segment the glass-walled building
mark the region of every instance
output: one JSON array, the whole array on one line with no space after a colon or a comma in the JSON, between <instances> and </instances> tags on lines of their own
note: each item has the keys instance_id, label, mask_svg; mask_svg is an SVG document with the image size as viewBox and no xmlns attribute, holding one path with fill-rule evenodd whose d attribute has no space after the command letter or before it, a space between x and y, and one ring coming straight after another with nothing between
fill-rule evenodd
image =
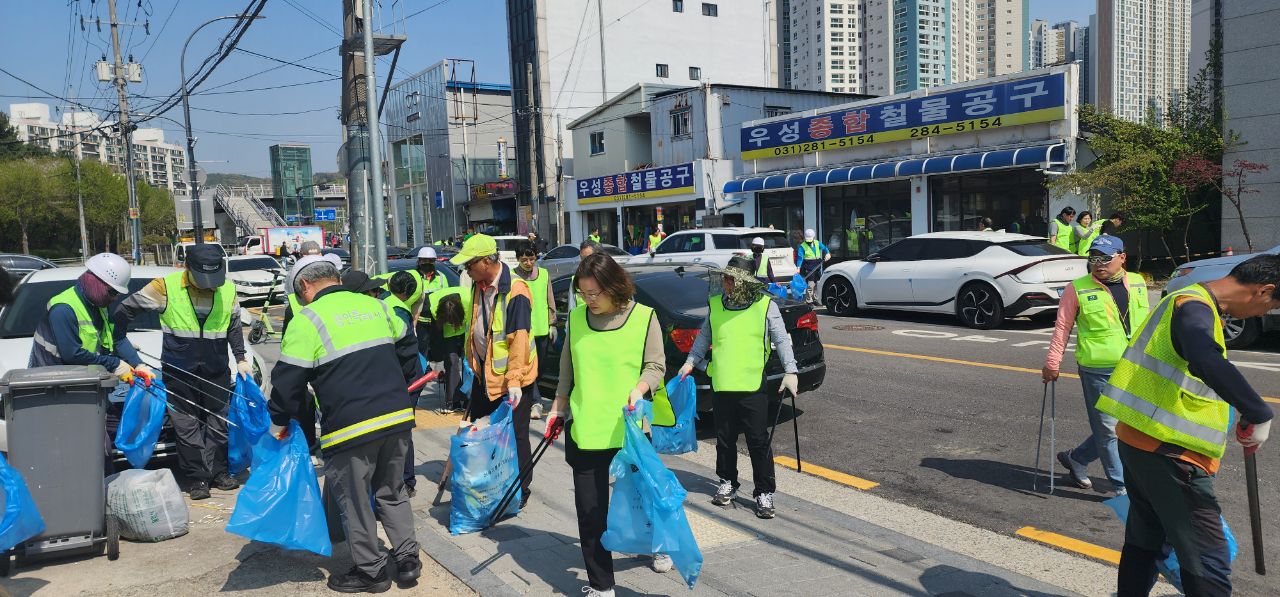
<instances>
[{"instance_id":1,"label":"glass-walled building","mask_svg":"<svg viewBox=\"0 0 1280 597\"><path fill-rule=\"evenodd\" d=\"M269 150L271 167L273 196L277 199L275 207L288 223L308 224L313 217L314 199L313 173L310 146L295 144L279 144L270 146Z\"/></svg>"}]
</instances>

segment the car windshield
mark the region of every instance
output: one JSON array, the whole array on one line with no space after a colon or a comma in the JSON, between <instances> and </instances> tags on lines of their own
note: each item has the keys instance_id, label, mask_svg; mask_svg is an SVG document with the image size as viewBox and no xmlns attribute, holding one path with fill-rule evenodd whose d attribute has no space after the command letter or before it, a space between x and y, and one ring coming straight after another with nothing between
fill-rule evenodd
<instances>
[{"instance_id":1,"label":"car windshield","mask_svg":"<svg viewBox=\"0 0 1280 597\"><path fill-rule=\"evenodd\" d=\"M1041 256L1073 255L1073 253L1042 240L1029 240L1025 241L1020 241L1001 243L998 245L1020 255L1036 257Z\"/></svg>"},{"instance_id":2,"label":"car windshield","mask_svg":"<svg viewBox=\"0 0 1280 597\"><path fill-rule=\"evenodd\" d=\"M228 261L228 272L241 272L255 270L265 270L280 269L279 263L269 257L259 257L261 258L243 259L233 259Z\"/></svg>"},{"instance_id":3,"label":"car windshield","mask_svg":"<svg viewBox=\"0 0 1280 597\"><path fill-rule=\"evenodd\" d=\"M56 280L58 281L30 282L19 285L16 291L13 303L0 311L0 338L13 338L33 336L36 326L44 319L47 302L54 296L74 284L76 280ZM150 330L160 330L159 313L154 311L145 311L137 316L130 324L129 331ZM129 282L130 293L136 292L152 280L135 278ZM113 312L124 297L111 304L109 311Z\"/></svg>"},{"instance_id":4,"label":"car windshield","mask_svg":"<svg viewBox=\"0 0 1280 597\"><path fill-rule=\"evenodd\" d=\"M787 240L786 234L781 232L774 233L746 234L737 237L737 249L751 249L751 241L755 238L760 238L764 241L766 249L785 248L789 247ZM716 241L717 248L721 248L718 235Z\"/></svg>"},{"instance_id":5,"label":"car windshield","mask_svg":"<svg viewBox=\"0 0 1280 597\"><path fill-rule=\"evenodd\" d=\"M653 275L637 275L635 279L639 302L652 306L663 305L673 312L697 318L705 318L708 313L709 283L718 285L717 281L709 281L710 273L702 268L689 268L682 274L671 272Z\"/></svg>"}]
</instances>

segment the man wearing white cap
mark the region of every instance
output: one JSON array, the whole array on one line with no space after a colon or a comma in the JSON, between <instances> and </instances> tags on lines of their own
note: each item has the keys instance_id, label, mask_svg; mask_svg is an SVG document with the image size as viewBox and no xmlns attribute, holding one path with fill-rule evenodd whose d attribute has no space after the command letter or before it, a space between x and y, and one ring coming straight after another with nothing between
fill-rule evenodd
<instances>
[{"instance_id":1,"label":"man wearing white cap","mask_svg":"<svg viewBox=\"0 0 1280 597\"><path fill-rule=\"evenodd\" d=\"M433 292L450 286L448 279L436 270L437 254L434 248L427 246L420 249L417 256L416 270L412 271L418 284L417 292L409 297L406 303L418 314L416 329L419 345L419 352L425 356L428 352L428 348L431 329L431 320L429 309L423 308L428 304L426 298Z\"/></svg>"},{"instance_id":2,"label":"man wearing white cap","mask_svg":"<svg viewBox=\"0 0 1280 597\"><path fill-rule=\"evenodd\" d=\"M761 237L754 237L750 243L750 247L752 251L753 269L752 271L757 279L767 284L776 281L769 258L764 254L765 246L765 240Z\"/></svg>"},{"instance_id":3,"label":"man wearing white cap","mask_svg":"<svg viewBox=\"0 0 1280 597\"><path fill-rule=\"evenodd\" d=\"M820 276L820 272L824 263L832 257L826 245L817 240L816 233L813 229L805 229L804 234L804 241L795 249L797 265L800 269L800 273L811 286L815 284ZM819 275L812 275L817 271Z\"/></svg>"}]
</instances>

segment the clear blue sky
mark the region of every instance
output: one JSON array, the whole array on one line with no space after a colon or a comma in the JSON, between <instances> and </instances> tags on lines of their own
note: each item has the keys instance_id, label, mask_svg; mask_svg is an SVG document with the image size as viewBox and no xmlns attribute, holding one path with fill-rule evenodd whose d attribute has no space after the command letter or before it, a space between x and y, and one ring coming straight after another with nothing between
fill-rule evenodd
<instances>
[{"instance_id":1,"label":"clear blue sky","mask_svg":"<svg viewBox=\"0 0 1280 597\"><path fill-rule=\"evenodd\" d=\"M255 23L238 45L242 49L316 69L307 70L238 51L229 57L192 97L193 125L198 132L197 159L210 171L269 176L268 146L282 142L311 144L315 171L335 171L340 134L338 119L340 59L341 0L270 0L263 14L268 18ZM37 102L60 104L43 92L66 97L68 85L74 86L76 99L101 115L116 109L116 94L109 85L96 82L92 64L111 51L106 0L24 1L22 10L7 10L5 33L0 39L3 67L40 88L42 92L0 73L0 108L7 112L8 103ZM388 23L428 9L397 24L394 32L408 35L396 72L396 81L446 57L475 59L479 81L503 83L509 81L504 0L403 0L397 4L397 14L383 13L380 23ZM131 112L144 112L179 87L178 57L188 33L205 20L243 10L249 0L141 0L117 0L121 22L150 23L150 37L139 27L121 27L122 51L144 65L144 83L131 85ZM1091 0L1031 0L1031 16L1055 22L1070 18L1086 23L1095 3ZM192 71L212 50L232 21L206 26L191 44L187 62ZM147 125L165 128L168 142L185 144L182 128L174 123L156 119ZM378 77L385 77L389 61L379 62ZM165 115L181 121L181 109L173 109ZM77 17L89 18L82 33ZM104 23L100 34L94 19Z\"/></svg>"}]
</instances>

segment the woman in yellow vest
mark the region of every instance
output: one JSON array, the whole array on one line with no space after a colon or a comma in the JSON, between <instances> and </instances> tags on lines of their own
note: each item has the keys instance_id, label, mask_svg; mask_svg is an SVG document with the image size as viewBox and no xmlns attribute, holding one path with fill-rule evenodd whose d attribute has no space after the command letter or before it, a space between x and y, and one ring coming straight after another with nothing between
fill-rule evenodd
<instances>
[{"instance_id":1,"label":"woman in yellow vest","mask_svg":"<svg viewBox=\"0 0 1280 597\"><path fill-rule=\"evenodd\" d=\"M662 332L653 309L633 301L635 286L629 275L609 255L597 253L582 259L574 279L574 289L581 292L584 303L570 312L565 345L561 354L559 385L547 422L545 436L553 441L566 428L566 460L572 468L581 547L590 584L583 591L590 597L613 597L614 582L612 556L599 541L606 527L609 504L609 465L623 443L625 421L622 409L655 393L655 420L663 409L675 422L664 392L665 356ZM670 557L657 553L652 564L657 572L669 571L672 565Z\"/></svg>"},{"instance_id":2,"label":"woman in yellow vest","mask_svg":"<svg viewBox=\"0 0 1280 597\"><path fill-rule=\"evenodd\" d=\"M798 390L797 368L790 337L777 305L763 291L765 286L752 275L750 258L737 255L721 270L723 295L710 298L709 313L680 372L681 378L688 376L695 367L705 367L708 360L713 394L713 408L717 439L717 473L720 479L713 503L724 507L733 501L739 488L737 464L737 442L739 434L745 434L753 471L756 516L766 519L774 517L775 474L772 450L769 441L769 400L766 394L765 367L773 345L777 349L784 371L779 391L796 394ZM717 351L708 358L708 351L713 345Z\"/></svg>"},{"instance_id":3,"label":"woman in yellow vest","mask_svg":"<svg viewBox=\"0 0 1280 597\"><path fill-rule=\"evenodd\" d=\"M1050 244L1054 245L1066 251L1073 252L1078 248L1072 230L1072 223L1075 218L1076 212L1072 207L1068 206L1063 208L1055 219L1050 222L1048 230L1048 236L1050 240Z\"/></svg>"},{"instance_id":4,"label":"woman in yellow vest","mask_svg":"<svg viewBox=\"0 0 1280 597\"><path fill-rule=\"evenodd\" d=\"M1079 255L1088 257L1093 240L1100 236L1103 221L1095 221L1091 212L1086 211L1080 213L1076 219L1076 223L1072 227L1074 237L1073 238L1076 248L1075 252Z\"/></svg>"},{"instance_id":5,"label":"woman in yellow vest","mask_svg":"<svg viewBox=\"0 0 1280 597\"><path fill-rule=\"evenodd\" d=\"M428 294L428 304L424 308L430 315L432 322L431 332L433 336L431 343L429 360L443 362L445 373L445 405L436 412L443 414L464 411L467 403L467 396L460 390L463 370L463 359L466 325L471 316L471 295L470 288L451 287Z\"/></svg>"},{"instance_id":6,"label":"woman in yellow vest","mask_svg":"<svg viewBox=\"0 0 1280 597\"><path fill-rule=\"evenodd\" d=\"M548 344L555 340L555 302L551 292L550 275L546 269L537 266L538 253L534 242L524 241L516 248L518 267L514 270L529 286L532 299L531 320L531 333L534 339L536 354L546 355ZM532 419L541 419L542 415L541 397L535 382L530 415ZM539 376L543 373L542 364L546 361L540 361Z\"/></svg>"}]
</instances>

